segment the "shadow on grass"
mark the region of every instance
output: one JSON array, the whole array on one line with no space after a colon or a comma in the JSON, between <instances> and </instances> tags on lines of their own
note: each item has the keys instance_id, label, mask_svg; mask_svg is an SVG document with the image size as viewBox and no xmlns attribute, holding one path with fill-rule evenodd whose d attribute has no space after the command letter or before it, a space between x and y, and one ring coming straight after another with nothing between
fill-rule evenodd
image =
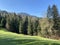
<instances>
[{"instance_id":1,"label":"shadow on grass","mask_svg":"<svg viewBox=\"0 0 60 45\"><path fill-rule=\"evenodd\" d=\"M52 43L47 41L41 40L29 39L16 39L6 38L4 39L0 38L0 45L60 45L60 44L56 43Z\"/></svg>"},{"instance_id":2,"label":"shadow on grass","mask_svg":"<svg viewBox=\"0 0 60 45\"><path fill-rule=\"evenodd\" d=\"M54 43L51 45L60 45L60 44Z\"/></svg>"},{"instance_id":3,"label":"shadow on grass","mask_svg":"<svg viewBox=\"0 0 60 45\"><path fill-rule=\"evenodd\" d=\"M0 45L19 45L32 42L37 41L33 39L18 39L20 40L16 39L18 40L12 39L7 39L9 38L5 39L1 39L0 37Z\"/></svg>"}]
</instances>

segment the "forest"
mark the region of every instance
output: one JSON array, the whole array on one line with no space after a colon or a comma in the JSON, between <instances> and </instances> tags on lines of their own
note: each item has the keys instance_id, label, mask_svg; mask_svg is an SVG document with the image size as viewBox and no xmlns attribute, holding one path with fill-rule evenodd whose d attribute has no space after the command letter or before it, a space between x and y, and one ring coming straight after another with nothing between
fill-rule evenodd
<instances>
[{"instance_id":1,"label":"forest","mask_svg":"<svg viewBox=\"0 0 60 45\"><path fill-rule=\"evenodd\" d=\"M46 17L40 17L32 16L29 14L25 13L21 13L9 12L0 10L0 28L4 28L11 32L13 32L19 34L29 35L34 36L41 36L47 38L55 39L59 39L60 37L60 15L58 9L56 5L53 5L51 8L50 4L47 9Z\"/></svg>"}]
</instances>

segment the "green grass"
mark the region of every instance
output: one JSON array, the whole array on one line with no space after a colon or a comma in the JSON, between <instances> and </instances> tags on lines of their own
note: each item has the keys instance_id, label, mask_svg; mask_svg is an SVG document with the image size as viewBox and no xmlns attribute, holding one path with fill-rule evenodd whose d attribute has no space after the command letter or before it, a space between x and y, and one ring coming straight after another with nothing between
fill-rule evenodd
<instances>
[{"instance_id":1,"label":"green grass","mask_svg":"<svg viewBox=\"0 0 60 45\"><path fill-rule=\"evenodd\" d=\"M49 39L37 36L32 36L20 34L12 33L13 32L3 31L6 29L0 29L0 45L60 45L60 41L58 40Z\"/></svg>"}]
</instances>

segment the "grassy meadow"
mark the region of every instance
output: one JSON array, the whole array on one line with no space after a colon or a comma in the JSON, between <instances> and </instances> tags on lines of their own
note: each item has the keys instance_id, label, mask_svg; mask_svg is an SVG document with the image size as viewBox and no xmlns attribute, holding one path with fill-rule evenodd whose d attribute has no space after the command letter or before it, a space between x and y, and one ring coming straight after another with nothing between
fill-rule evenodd
<instances>
[{"instance_id":1,"label":"grassy meadow","mask_svg":"<svg viewBox=\"0 0 60 45\"><path fill-rule=\"evenodd\" d=\"M0 29L0 45L60 45L60 41L58 40L49 39L37 36L32 36L20 34L13 33L11 32L5 31L5 29Z\"/></svg>"}]
</instances>

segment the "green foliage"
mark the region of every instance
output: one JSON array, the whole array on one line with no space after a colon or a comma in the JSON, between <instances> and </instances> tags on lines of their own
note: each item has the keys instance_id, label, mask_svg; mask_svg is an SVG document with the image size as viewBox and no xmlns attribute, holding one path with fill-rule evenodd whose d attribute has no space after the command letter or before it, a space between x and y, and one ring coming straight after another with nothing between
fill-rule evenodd
<instances>
[{"instance_id":1,"label":"green foliage","mask_svg":"<svg viewBox=\"0 0 60 45\"><path fill-rule=\"evenodd\" d=\"M49 4L47 11L47 15L48 19L51 18L52 18L52 11L50 6Z\"/></svg>"},{"instance_id":2,"label":"green foliage","mask_svg":"<svg viewBox=\"0 0 60 45\"><path fill-rule=\"evenodd\" d=\"M53 21L53 25L51 29L52 30L52 34L56 36L58 35L59 38L60 34L60 18L58 10L56 5L54 5L53 4L52 9L49 5L47 13L48 15L46 16L51 16L53 18L48 18L50 23ZM51 14L50 15L50 13L51 13ZM52 21L51 22L51 20L52 20Z\"/></svg>"},{"instance_id":3,"label":"green foliage","mask_svg":"<svg viewBox=\"0 0 60 45\"><path fill-rule=\"evenodd\" d=\"M37 35L41 36L41 26L39 20L38 21L37 31Z\"/></svg>"},{"instance_id":4,"label":"green foliage","mask_svg":"<svg viewBox=\"0 0 60 45\"><path fill-rule=\"evenodd\" d=\"M31 30L32 32L31 25L31 20L28 16L28 26L27 31L28 29L28 34L31 35Z\"/></svg>"},{"instance_id":5,"label":"green foliage","mask_svg":"<svg viewBox=\"0 0 60 45\"><path fill-rule=\"evenodd\" d=\"M20 20L19 28L19 32L21 35L23 31L22 30L23 25L22 27L23 24L22 21Z\"/></svg>"},{"instance_id":6,"label":"green foliage","mask_svg":"<svg viewBox=\"0 0 60 45\"><path fill-rule=\"evenodd\" d=\"M20 20L18 16L15 14L11 16L8 17L10 18L7 18L6 28L10 31L14 32L19 33L19 20Z\"/></svg>"},{"instance_id":7,"label":"green foliage","mask_svg":"<svg viewBox=\"0 0 60 45\"><path fill-rule=\"evenodd\" d=\"M29 14L23 13L19 14L6 12L7 11L1 11L0 14L0 27L6 28L7 29L12 32L23 34L28 35L34 35L39 36L37 35L41 36L45 36L51 38L49 37L53 37L53 35L56 36L56 35L60 36L60 18L56 5L54 5L53 4L52 9L49 5L47 11L47 17L49 18L41 18L41 19L37 17L31 16Z\"/></svg>"},{"instance_id":8,"label":"green foliage","mask_svg":"<svg viewBox=\"0 0 60 45\"><path fill-rule=\"evenodd\" d=\"M58 24L59 20L58 19L59 14L56 6L54 4L52 8L53 12L52 11L53 16L54 26L52 27L56 30L59 30Z\"/></svg>"},{"instance_id":9,"label":"green foliage","mask_svg":"<svg viewBox=\"0 0 60 45\"><path fill-rule=\"evenodd\" d=\"M2 27L6 28L5 27L6 23L6 19L4 18L2 18L1 23Z\"/></svg>"},{"instance_id":10,"label":"green foliage","mask_svg":"<svg viewBox=\"0 0 60 45\"><path fill-rule=\"evenodd\" d=\"M22 31L23 34L27 34L28 29L27 31L28 25L28 18L27 15L23 24L23 29L22 27L23 33Z\"/></svg>"}]
</instances>

